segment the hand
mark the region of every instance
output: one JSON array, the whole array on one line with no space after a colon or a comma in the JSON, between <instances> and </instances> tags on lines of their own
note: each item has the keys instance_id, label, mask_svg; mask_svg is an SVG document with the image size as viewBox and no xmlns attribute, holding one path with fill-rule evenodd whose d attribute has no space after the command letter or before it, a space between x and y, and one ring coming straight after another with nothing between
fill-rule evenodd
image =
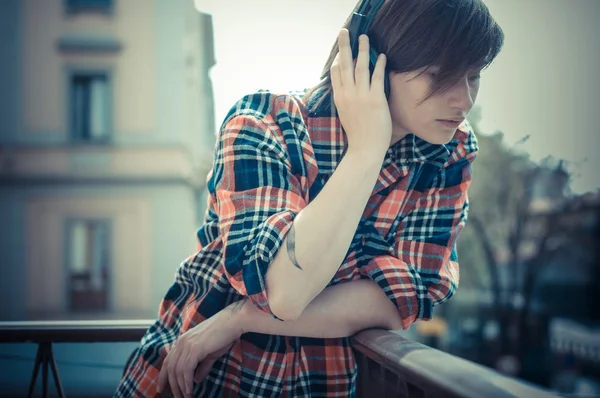
<instances>
[{"instance_id":1,"label":"hand","mask_svg":"<svg viewBox=\"0 0 600 398\"><path fill-rule=\"evenodd\" d=\"M360 35L359 40L359 52L355 67L353 62L348 30L343 28L338 35L339 52L336 56L330 70L333 90L333 98L338 111L339 117L348 139L348 148L372 151L387 151L390 145L392 133L392 126L389 108L384 89L384 82L386 58L382 53L378 58L372 77L370 77L369 64L369 41L367 35Z\"/></svg>"},{"instance_id":2,"label":"hand","mask_svg":"<svg viewBox=\"0 0 600 398\"><path fill-rule=\"evenodd\" d=\"M216 360L229 351L234 342L239 339L243 332L238 310L245 301L241 301L227 307L208 319L187 331L179 337L167 355L162 365L158 381L157 392L161 393L168 383L173 394L176 398L183 397L191 397L193 389L193 382L201 382L209 372Z\"/></svg>"}]
</instances>

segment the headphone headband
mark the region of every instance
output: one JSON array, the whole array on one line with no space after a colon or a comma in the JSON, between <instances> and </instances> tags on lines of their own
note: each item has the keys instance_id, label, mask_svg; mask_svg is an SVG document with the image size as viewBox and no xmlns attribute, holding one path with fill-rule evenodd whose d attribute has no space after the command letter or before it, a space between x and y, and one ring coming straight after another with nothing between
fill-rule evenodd
<instances>
[{"instance_id":1,"label":"headphone headband","mask_svg":"<svg viewBox=\"0 0 600 398\"><path fill-rule=\"evenodd\" d=\"M364 17L366 22L364 34L369 29L377 13L383 4L384 0L363 0L360 5L356 13Z\"/></svg>"},{"instance_id":2,"label":"headphone headband","mask_svg":"<svg viewBox=\"0 0 600 398\"><path fill-rule=\"evenodd\" d=\"M367 34L371 26L373 21L384 1L385 0L362 0L362 1L357 11L353 13L348 29L350 33L350 40L353 57L356 58L358 54L358 37L362 34Z\"/></svg>"}]
</instances>

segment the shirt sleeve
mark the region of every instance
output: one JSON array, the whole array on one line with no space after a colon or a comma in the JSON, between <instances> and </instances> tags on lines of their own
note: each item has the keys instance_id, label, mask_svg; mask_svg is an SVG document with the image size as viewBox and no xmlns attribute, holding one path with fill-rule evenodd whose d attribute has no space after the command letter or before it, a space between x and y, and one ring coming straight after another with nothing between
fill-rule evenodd
<instances>
[{"instance_id":1,"label":"shirt sleeve","mask_svg":"<svg viewBox=\"0 0 600 398\"><path fill-rule=\"evenodd\" d=\"M468 212L468 202L467 189L471 181L471 164L476 154L476 144L469 142L459 144L456 150L463 154L459 159L455 152L451 156L451 160L456 160L443 169L434 184L434 188L427 189L419 196L414 207L402 221L397 229L394 249L391 254L376 256L360 269L361 275L376 282L398 309L401 315L403 328L408 329L415 321L431 319L433 306L443 303L453 296L459 284L459 266L456 248L456 239L466 223Z\"/></svg>"},{"instance_id":2,"label":"shirt sleeve","mask_svg":"<svg viewBox=\"0 0 600 398\"><path fill-rule=\"evenodd\" d=\"M297 214L306 206L305 189L305 179L292 173L290 158L284 148L283 139L264 122L252 115L238 115L229 120L222 128L217 142L212 176L207 188L215 193L220 233L223 243L223 261L225 274L234 289L242 295L247 296L257 308L275 317L270 309L265 284L265 277L268 267L277 253Z\"/></svg>"}]
</instances>

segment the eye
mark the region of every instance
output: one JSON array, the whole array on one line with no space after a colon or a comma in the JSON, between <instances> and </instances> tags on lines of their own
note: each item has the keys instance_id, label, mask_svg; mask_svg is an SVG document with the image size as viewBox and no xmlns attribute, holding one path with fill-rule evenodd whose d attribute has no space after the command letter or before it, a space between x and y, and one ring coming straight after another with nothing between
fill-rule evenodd
<instances>
[{"instance_id":1,"label":"eye","mask_svg":"<svg viewBox=\"0 0 600 398\"><path fill-rule=\"evenodd\" d=\"M438 67L431 67L427 69L426 68L425 74L426 72L426 75L432 78L436 78L439 75L440 71Z\"/></svg>"}]
</instances>

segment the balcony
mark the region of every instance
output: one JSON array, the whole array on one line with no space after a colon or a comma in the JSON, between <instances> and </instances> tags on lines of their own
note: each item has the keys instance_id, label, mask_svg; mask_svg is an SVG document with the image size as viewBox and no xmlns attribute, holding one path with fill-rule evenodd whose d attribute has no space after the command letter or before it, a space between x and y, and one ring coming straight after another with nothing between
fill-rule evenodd
<instances>
[{"instance_id":1,"label":"balcony","mask_svg":"<svg viewBox=\"0 0 600 398\"><path fill-rule=\"evenodd\" d=\"M370 329L353 336L353 343L359 365L358 397L417 397L422 398L445 397L517 397L539 398L555 396L550 393L527 383L507 377L487 368L410 340L389 331ZM110 321L46 321L24 322L0 322L0 343L35 343L38 348L28 396L38 396L41 388L43 396L52 395L64 396L58 368L55 363L52 350L55 343L105 343L138 342L153 321L148 320ZM90 391L88 396L100 396L98 392ZM41 384L37 379L41 367ZM53 374L49 375L48 367Z\"/></svg>"}]
</instances>

